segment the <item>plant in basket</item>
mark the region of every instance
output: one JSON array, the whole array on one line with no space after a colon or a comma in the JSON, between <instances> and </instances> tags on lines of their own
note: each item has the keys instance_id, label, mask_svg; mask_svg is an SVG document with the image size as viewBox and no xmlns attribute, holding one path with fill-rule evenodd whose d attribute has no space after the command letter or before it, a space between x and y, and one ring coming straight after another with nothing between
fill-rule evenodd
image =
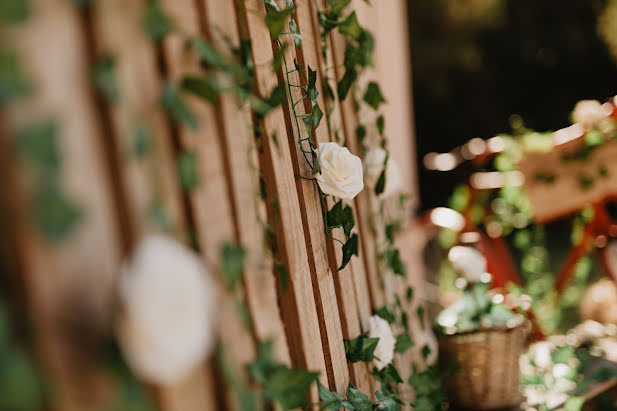
<instances>
[{"instance_id":1,"label":"plant in basket","mask_svg":"<svg viewBox=\"0 0 617 411\"><path fill-rule=\"evenodd\" d=\"M478 250L469 246L455 246L449 251L448 259L460 276L457 280L457 286L462 289L462 297L439 314L437 318L437 327L440 338L440 366L447 369L458 368L445 380L449 401L460 407L479 409L492 409L512 406L522 401L519 386L519 357L523 350L528 330L526 318L520 313L516 311L513 296L489 291L491 276L486 270L486 260Z\"/></svg>"}]
</instances>

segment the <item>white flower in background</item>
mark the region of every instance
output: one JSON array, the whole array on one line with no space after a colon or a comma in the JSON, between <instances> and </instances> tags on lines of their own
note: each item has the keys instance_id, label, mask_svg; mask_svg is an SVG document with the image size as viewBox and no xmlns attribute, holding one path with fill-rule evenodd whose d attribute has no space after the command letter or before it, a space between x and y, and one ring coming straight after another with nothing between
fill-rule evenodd
<instances>
[{"instance_id":1,"label":"white flower in background","mask_svg":"<svg viewBox=\"0 0 617 411\"><path fill-rule=\"evenodd\" d=\"M119 294L123 309L116 328L119 343L130 366L142 378L154 383L166 385L178 382L197 366L211 349L213 344L215 297L214 285L209 273L195 253L169 237L158 235L144 238L131 258L123 265L119 285Z\"/></svg>"},{"instance_id":2,"label":"white flower in background","mask_svg":"<svg viewBox=\"0 0 617 411\"><path fill-rule=\"evenodd\" d=\"M332 142L319 144L318 155L321 168L321 173L314 175L318 182L319 186L324 193L330 195L343 199L353 199L364 187L362 165L360 158L350 153L348 149Z\"/></svg>"},{"instance_id":3,"label":"white flower in background","mask_svg":"<svg viewBox=\"0 0 617 411\"><path fill-rule=\"evenodd\" d=\"M609 115L600 102L596 100L581 100L576 104L572 113L572 118L574 122L580 124L586 129L595 127L598 123Z\"/></svg>"},{"instance_id":4,"label":"white flower in background","mask_svg":"<svg viewBox=\"0 0 617 411\"><path fill-rule=\"evenodd\" d=\"M363 160L364 171L367 182L368 185L374 188L384 167L384 162L388 154L387 151L382 148L376 148L367 152ZM398 164L390 157L387 162L385 177L385 185L384 190L379 196L387 197L398 192L402 186L402 176Z\"/></svg>"},{"instance_id":5,"label":"white flower in background","mask_svg":"<svg viewBox=\"0 0 617 411\"><path fill-rule=\"evenodd\" d=\"M481 281L482 275L487 271L487 263L485 258L481 252L473 247L465 246L455 246L450 249L448 256L448 258L456 270L470 282L477 282Z\"/></svg>"},{"instance_id":6,"label":"white flower in background","mask_svg":"<svg viewBox=\"0 0 617 411\"><path fill-rule=\"evenodd\" d=\"M571 331L577 338L579 344L587 342L601 337L605 335L605 326L598 322L591 320L587 320L577 326Z\"/></svg>"},{"instance_id":7,"label":"white flower in background","mask_svg":"<svg viewBox=\"0 0 617 411\"><path fill-rule=\"evenodd\" d=\"M369 318L369 332L368 334L369 338L379 338L379 341L375 349L374 354L375 358L374 363L378 370L382 369L392 362L395 345L396 341L392 333L391 327L387 321L376 315L374 315Z\"/></svg>"},{"instance_id":8,"label":"white flower in background","mask_svg":"<svg viewBox=\"0 0 617 411\"><path fill-rule=\"evenodd\" d=\"M544 341L540 341L533 344L529 347L529 352L536 366L540 368L547 369L553 365L551 354L552 350L554 349L554 345L548 342Z\"/></svg>"}]
</instances>

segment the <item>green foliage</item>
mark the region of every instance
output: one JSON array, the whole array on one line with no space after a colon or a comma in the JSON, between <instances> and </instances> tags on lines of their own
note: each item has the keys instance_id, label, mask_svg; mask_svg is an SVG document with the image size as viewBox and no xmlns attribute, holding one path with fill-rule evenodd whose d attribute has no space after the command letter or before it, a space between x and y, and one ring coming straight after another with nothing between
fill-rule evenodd
<instances>
[{"instance_id":1,"label":"green foliage","mask_svg":"<svg viewBox=\"0 0 617 411\"><path fill-rule=\"evenodd\" d=\"M285 23L288 17L291 15L292 11L291 9L280 10L272 7L269 7L267 11L265 18L265 23L270 33L272 39L277 39L281 34L285 28Z\"/></svg>"},{"instance_id":2,"label":"green foliage","mask_svg":"<svg viewBox=\"0 0 617 411\"><path fill-rule=\"evenodd\" d=\"M441 379L437 371L436 367L428 367L423 371L419 371L414 365L414 369L408 382L412 387L416 395L413 405L415 411L432 411L444 409L442 405L445 400L444 390L442 384Z\"/></svg>"},{"instance_id":3,"label":"green foliage","mask_svg":"<svg viewBox=\"0 0 617 411\"><path fill-rule=\"evenodd\" d=\"M302 45L302 36L299 31L296 21L292 18L289 23L289 29L295 44L299 49Z\"/></svg>"},{"instance_id":4,"label":"green foliage","mask_svg":"<svg viewBox=\"0 0 617 411\"><path fill-rule=\"evenodd\" d=\"M353 363L361 361L364 362L372 361L374 358L374 353L380 338L368 338L363 334L361 334L352 340L344 340L344 343L347 360Z\"/></svg>"},{"instance_id":5,"label":"green foliage","mask_svg":"<svg viewBox=\"0 0 617 411\"><path fill-rule=\"evenodd\" d=\"M96 62L93 69L93 77L94 83L103 96L109 101L116 104L120 98L120 89L117 81L115 63L115 58L110 55L105 55Z\"/></svg>"},{"instance_id":6,"label":"green foliage","mask_svg":"<svg viewBox=\"0 0 617 411\"><path fill-rule=\"evenodd\" d=\"M16 135L16 142L20 155L33 166L43 173L58 172L61 160L56 138L57 134L57 125L51 121L45 121L43 122L30 124L17 130Z\"/></svg>"},{"instance_id":7,"label":"green foliage","mask_svg":"<svg viewBox=\"0 0 617 411\"><path fill-rule=\"evenodd\" d=\"M396 338L395 351L398 353L402 353L406 352L409 348L412 348L415 344L412 340L408 333L399 334Z\"/></svg>"},{"instance_id":8,"label":"green foliage","mask_svg":"<svg viewBox=\"0 0 617 411\"><path fill-rule=\"evenodd\" d=\"M347 398L352 407L351 409L359 411L372 411L373 407L373 404L371 400L368 396L357 389L354 384L350 381L347 391Z\"/></svg>"},{"instance_id":9,"label":"green foliage","mask_svg":"<svg viewBox=\"0 0 617 411\"><path fill-rule=\"evenodd\" d=\"M341 34L348 36L355 39L359 39L363 31L362 27L359 24L355 11L354 11L345 18L338 23L338 29Z\"/></svg>"},{"instance_id":10,"label":"green foliage","mask_svg":"<svg viewBox=\"0 0 617 411\"><path fill-rule=\"evenodd\" d=\"M351 0L328 0L328 3L330 10L331 15L334 16L339 17L342 13L345 8L350 4Z\"/></svg>"},{"instance_id":11,"label":"green foliage","mask_svg":"<svg viewBox=\"0 0 617 411\"><path fill-rule=\"evenodd\" d=\"M232 291L235 290L237 283L243 273L246 253L243 247L237 244L226 243L221 247L220 262L220 270L226 282L228 290Z\"/></svg>"},{"instance_id":12,"label":"green foliage","mask_svg":"<svg viewBox=\"0 0 617 411\"><path fill-rule=\"evenodd\" d=\"M388 269L389 269L394 273L406 277L406 267L400 258L400 251L395 248L389 248L384 251L383 257L386 265Z\"/></svg>"},{"instance_id":13,"label":"green foliage","mask_svg":"<svg viewBox=\"0 0 617 411\"><path fill-rule=\"evenodd\" d=\"M131 152L137 159L141 159L146 157L150 152L152 148L151 135L150 131L146 124L142 122L138 122L133 125L132 134Z\"/></svg>"},{"instance_id":14,"label":"green foliage","mask_svg":"<svg viewBox=\"0 0 617 411\"><path fill-rule=\"evenodd\" d=\"M178 174L181 185L185 190L193 190L199 187L200 183L198 168L198 159L196 153L192 152L182 152L178 159Z\"/></svg>"},{"instance_id":15,"label":"green foliage","mask_svg":"<svg viewBox=\"0 0 617 411\"><path fill-rule=\"evenodd\" d=\"M231 365L227 361L224 354L223 348L219 343L216 347L215 353L218 365L225 382L231 389L231 393L234 395L240 411L253 411L258 409L256 392L249 386L240 373L233 369Z\"/></svg>"},{"instance_id":16,"label":"green foliage","mask_svg":"<svg viewBox=\"0 0 617 411\"><path fill-rule=\"evenodd\" d=\"M385 320L390 324L394 324L396 322L396 318L394 313L393 313L388 309L387 305L385 305L380 308L376 310L374 310L374 314L377 315Z\"/></svg>"},{"instance_id":17,"label":"green foliage","mask_svg":"<svg viewBox=\"0 0 617 411\"><path fill-rule=\"evenodd\" d=\"M26 94L30 91L30 86L24 74L16 53L15 53L0 49L0 107L6 104L13 99Z\"/></svg>"},{"instance_id":18,"label":"green foliage","mask_svg":"<svg viewBox=\"0 0 617 411\"><path fill-rule=\"evenodd\" d=\"M377 411L399 411L402 403L397 397L391 394L385 394L381 391L376 391L375 395L376 394L378 401L381 405L377 407Z\"/></svg>"},{"instance_id":19,"label":"green foliage","mask_svg":"<svg viewBox=\"0 0 617 411\"><path fill-rule=\"evenodd\" d=\"M340 267L336 270L339 271L346 267L346 266L350 260L352 255L358 256L358 238L357 234L353 234L345 243L342 248L343 252L342 263Z\"/></svg>"},{"instance_id":20,"label":"green foliage","mask_svg":"<svg viewBox=\"0 0 617 411\"><path fill-rule=\"evenodd\" d=\"M72 232L83 217L83 210L62 192L55 182L51 182L44 185L35 196L31 211L35 222L42 234L51 239L57 241L65 238L68 234Z\"/></svg>"},{"instance_id":21,"label":"green foliage","mask_svg":"<svg viewBox=\"0 0 617 411\"><path fill-rule=\"evenodd\" d=\"M148 35L150 39L156 43L160 43L167 34L174 30L174 26L172 22L164 12L160 4L159 0L147 0L147 2L142 19L142 25L144 32Z\"/></svg>"},{"instance_id":22,"label":"green foliage","mask_svg":"<svg viewBox=\"0 0 617 411\"><path fill-rule=\"evenodd\" d=\"M318 386L319 396L321 401L319 405L321 409L327 409L332 411L336 411L343 408L350 410L354 409L350 402L346 400L343 396L336 392L331 392L318 381Z\"/></svg>"},{"instance_id":23,"label":"green foliage","mask_svg":"<svg viewBox=\"0 0 617 411\"><path fill-rule=\"evenodd\" d=\"M185 91L193 94L208 102L213 104L217 102L218 90L207 77L186 76L182 79L180 84L180 88Z\"/></svg>"},{"instance_id":24,"label":"green foliage","mask_svg":"<svg viewBox=\"0 0 617 411\"><path fill-rule=\"evenodd\" d=\"M30 0L3 0L0 3L0 23L13 24L18 24L23 22L29 17L30 11Z\"/></svg>"},{"instance_id":25,"label":"green foliage","mask_svg":"<svg viewBox=\"0 0 617 411\"><path fill-rule=\"evenodd\" d=\"M385 120L383 115L379 115L376 120L376 125L378 132L381 137L384 137L385 121Z\"/></svg>"},{"instance_id":26,"label":"green foliage","mask_svg":"<svg viewBox=\"0 0 617 411\"><path fill-rule=\"evenodd\" d=\"M334 205L327 213L327 228L328 230L339 227L343 227L345 235L349 238L351 235L351 230L353 229L355 222L352 207L346 204L345 204L343 208L343 200L338 200Z\"/></svg>"},{"instance_id":27,"label":"green foliage","mask_svg":"<svg viewBox=\"0 0 617 411\"><path fill-rule=\"evenodd\" d=\"M259 345L257 359L248 365L248 369L250 374L255 380L263 385L263 394L265 399L269 401L277 404L284 410L288 410L306 405L308 392L311 386L317 379L318 373L301 370L291 369L284 365L277 363L274 359L272 352L272 342L268 341Z\"/></svg>"},{"instance_id":28,"label":"green foliage","mask_svg":"<svg viewBox=\"0 0 617 411\"><path fill-rule=\"evenodd\" d=\"M370 82L364 95L363 98L364 101L375 110L378 110L380 104L386 102L382 94L378 84L375 82Z\"/></svg>"},{"instance_id":29,"label":"green foliage","mask_svg":"<svg viewBox=\"0 0 617 411\"><path fill-rule=\"evenodd\" d=\"M178 123L187 127L191 130L197 130L198 126L198 122L195 116L191 111L180 94L175 86L168 82L164 87L161 102L163 106L170 112L172 116Z\"/></svg>"},{"instance_id":30,"label":"green foliage","mask_svg":"<svg viewBox=\"0 0 617 411\"><path fill-rule=\"evenodd\" d=\"M379 176L375 186L375 195L379 196L380 195L384 192L385 188L386 180L386 168L384 167Z\"/></svg>"}]
</instances>

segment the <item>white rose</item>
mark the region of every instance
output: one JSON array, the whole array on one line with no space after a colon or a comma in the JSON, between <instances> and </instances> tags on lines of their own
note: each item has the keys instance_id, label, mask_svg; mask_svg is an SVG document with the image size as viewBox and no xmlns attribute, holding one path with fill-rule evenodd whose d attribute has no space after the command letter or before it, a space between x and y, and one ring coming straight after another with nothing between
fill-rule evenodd
<instances>
[{"instance_id":1,"label":"white rose","mask_svg":"<svg viewBox=\"0 0 617 411\"><path fill-rule=\"evenodd\" d=\"M178 382L197 366L210 351L213 345L214 320L212 314L215 308L215 291L213 281L198 256L189 249L169 237L157 235L144 238L131 258L123 265L119 283L119 294L123 309L116 326L118 339L127 361L137 375L148 381L158 384L169 385Z\"/></svg>"},{"instance_id":2,"label":"white rose","mask_svg":"<svg viewBox=\"0 0 617 411\"><path fill-rule=\"evenodd\" d=\"M367 184L372 187L376 185L383 168L387 153L383 148L376 148L371 150L366 154L363 162L365 175L367 180ZM402 178L399 166L392 158L389 158L386 166L385 185L384 190L379 196L387 197L399 191L402 185Z\"/></svg>"},{"instance_id":3,"label":"white rose","mask_svg":"<svg viewBox=\"0 0 617 411\"><path fill-rule=\"evenodd\" d=\"M595 127L598 123L609 115L599 101L595 100L581 100L576 104L572 113L572 118L574 122L580 124L586 129Z\"/></svg>"},{"instance_id":4,"label":"white rose","mask_svg":"<svg viewBox=\"0 0 617 411\"><path fill-rule=\"evenodd\" d=\"M551 353L554 349L554 345L549 342L544 341L540 341L535 343L530 346L529 351L534 362L536 366L540 368L547 369L553 365Z\"/></svg>"},{"instance_id":5,"label":"white rose","mask_svg":"<svg viewBox=\"0 0 617 411\"><path fill-rule=\"evenodd\" d=\"M392 362L396 340L393 335L389 324L386 320L376 315L374 315L369 318L369 332L368 334L369 338L379 338L379 341L375 349L374 354L375 358L374 363L378 370L382 369Z\"/></svg>"},{"instance_id":6,"label":"white rose","mask_svg":"<svg viewBox=\"0 0 617 411\"><path fill-rule=\"evenodd\" d=\"M363 179L362 164L360 158L350 153L346 147L342 147L333 142L319 143L318 155L321 168L321 172L315 176L322 191L326 194L334 196L343 199L353 199L364 187Z\"/></svg>"},{"instance_id":7,"label":"white rose","mask_svg":"<svg viewBox=\"0 0 617 411\"><path fill-rule=\"evenodd\" d=\"M485 258L482 253L473 247L465 246L455 246L449 251L448 258L456 270L470 282L480 282L482 275L487 271L487 263Z\"/></svg>"}]
</instances>

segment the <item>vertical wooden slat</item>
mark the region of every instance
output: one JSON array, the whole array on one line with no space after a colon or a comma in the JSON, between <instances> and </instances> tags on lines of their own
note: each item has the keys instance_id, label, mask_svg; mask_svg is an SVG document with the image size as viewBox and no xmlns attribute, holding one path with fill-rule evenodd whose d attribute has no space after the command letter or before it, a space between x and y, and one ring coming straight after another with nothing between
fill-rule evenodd
<instances>
[{"instance_id":1,"label":"vertical wooden slat","mask_svg":"<svg viewBox=\"0 0 617 411\"><path fill-rule=\"evenodd\" d=\"M241 107L237 97L229 94L222 94L219 98L219 114L222 125L223 143L230 178L237 237L247 254L246 259L244 280L250 312L257 337L260 341L273 339L276 358L283 364L290 365L291 362L283 325L277 303L276 285L273 273L273 265L264 248L263 235L260 219L266 219L265 205L259 197L258 164L256 143L253 136L251 115L247 107ZM206 32L214 47L231 57L231 52L225 37L237 46L240 42L236 12L233 2L221 3L215 0L201 0L204 4Z\"/></svg>"},{"instance_id":2,"label":"vertical wooden slat","mask_svg":"<svg viewBox=\"0 0 617 411\"><path fill-rule=\"evenodd\" d=\"M53 409L65 411L105 408L111 381L97 366L94 356L97 352L96 337L108 331L113 276L117 271L120 255L120 238L117 230L112 191L105 164L102 131L96 115L90 88L83 34L79 29L78 17L71 3L60 0L38 0L30 2L31 15L26 23L9 33L3 33L17 51L28 76L35 87L32 96L22 100L5 113L5 119L10 129L51 119L59 126L57 139L62 160L60 185L67 196L81 207L83 215L74 230L66 238L53 242L41 235L28 212L34 199L26 181L30 174L22 163L18 173L20 193L14 194L24 202L18 220L18 243L27 296L33 316L37 347L50 379Z\"/></svg>"},{"instance_id":3,"label":"vertical wooden slat","mask_svg":"<svg viewBox=\"0 0 617 411\"><path fill-rule=\"evenodd\" d=\"M311 280L299 202L289 146L285 141L288 138L282 108L276 108L264 119L264 125L267 135L263 137L263 153L260 157L269 196L281 206L274 208L270 205L269 212L281 251L280 255L289 273L289 288L280 292L281 307L289 342L292 359L295 366L321 372L321 382L327 385L327 375L316 307ZM269 33L263 21L265 6L261 0L247 0L239 11L244 22L240 25L246 27L251 40L258 90L263 95L269 95L279 82L271 69L273 54ZM274 132L278 136L279 144L275 144L271 137ZM312 390L311 400L316 401L316 391Z\"/></svg>"}]
</instances>

